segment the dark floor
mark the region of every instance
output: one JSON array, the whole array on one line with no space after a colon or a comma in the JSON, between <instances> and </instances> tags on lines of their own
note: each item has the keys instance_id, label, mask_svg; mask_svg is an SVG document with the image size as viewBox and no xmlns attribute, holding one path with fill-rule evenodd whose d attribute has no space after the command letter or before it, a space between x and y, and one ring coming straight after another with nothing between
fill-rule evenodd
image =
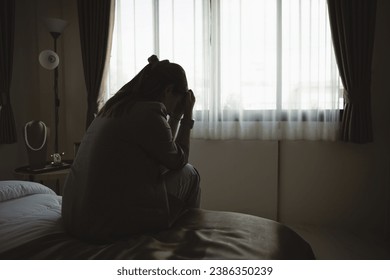
<instances>
[{"instance_id":1,"label":"dark floor","mask_svg":"<svg viewBox=\"0 0 390 280\"><path fill-rule=\"evenodd\" d=\"M306 240L312 247L317 259L324 260L390 260L390 253L386 249L385 243L378 238L366 236L361 236L337 229L309 226L289 226L292 228Z\"/></svg>"}]
</instances>

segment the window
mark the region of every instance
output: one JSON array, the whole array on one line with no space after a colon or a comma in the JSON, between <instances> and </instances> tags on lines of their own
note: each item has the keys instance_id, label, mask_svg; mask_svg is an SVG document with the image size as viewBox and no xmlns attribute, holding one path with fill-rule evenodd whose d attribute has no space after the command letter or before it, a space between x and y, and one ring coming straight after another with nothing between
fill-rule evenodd
<instances>
[{"instance_id":1,"label":"window","mask_svg":"<svg viewBox=\"0 0 390 280\"><path fill-rule=\"evenodd\" d=\"M343 103L341 85L333 52L327 12L326 0L311 1L307 0L292 1L272 0L117 0L115 24L108 82L110 94L115 93L121 86L132 78L147 62L147 58L153 53L162 58L181 64L186 71L189 85L195 92L197 99L195 110L197 122L193 135L200 138L225 139L235 138L252 139L334 139L337 131L338 112Z\"/></svg>"}]
</instances>

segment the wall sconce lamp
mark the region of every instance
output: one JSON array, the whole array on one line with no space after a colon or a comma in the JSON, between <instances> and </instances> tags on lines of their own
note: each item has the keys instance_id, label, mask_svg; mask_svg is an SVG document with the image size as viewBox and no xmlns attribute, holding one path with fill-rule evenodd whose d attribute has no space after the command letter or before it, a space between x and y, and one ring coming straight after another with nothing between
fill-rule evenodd
<instances>
[{"instance_id":1,"label":"wall sconce lamp","mask_svg":"<svg viewBox=\"0 0 390 280\"><path fill-rule=\"evenodd\" d=\"M60 36L67 25L67 22L64 20L56 18L47 18L43 20L45 25L49 31L54 41L54 51L50 50L45 50L40 53L39 57L39 61L42 67L49 70L54 70L54 101L55 123L55 129L54 154L59 154L58 139L58 135L59 113L60 101L58 91L58 66L60 61L57 52L57 40Z\"/></svg>"}]
</instances>

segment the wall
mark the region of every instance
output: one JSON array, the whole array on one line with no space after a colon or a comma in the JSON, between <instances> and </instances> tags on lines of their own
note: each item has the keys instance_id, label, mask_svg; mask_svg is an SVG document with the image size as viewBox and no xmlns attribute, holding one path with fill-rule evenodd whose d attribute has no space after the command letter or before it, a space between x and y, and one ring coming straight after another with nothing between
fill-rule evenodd
<instances>
[{"instance_id":1,"label":"wall","mask_svg":"<svg viewBox=\"0 0 390 280\"><path fill-rule=\"evenodd\" d=\"M44 120L53 136L54 119L54 92L53 88L54 78L54 72L46 70L39 65L38 58L39 53L46 49L54 49L53 40L43 23L43 18L50 17L56 17L66 19L69 23L64 32L57 42L57 52L60 56L59 77L59 94L61 102L60 109L59 142L60 152L64 151L67 158L73 158L73 143L80 140L84 132L86 96L81 59L77 17L77 1L46 0L16 0L15 48L14 54L13 77L11 87L11 97L18 136L18 142L11 145L0 145L0 180L14 179L13 170L19 166L26 165L28 161L22 137L22 130L25 123L31 120ZM50 151L54 150L53 137L50 137L47 159L50 160ZM66 108L71 108L72 113L67 114Z\"/></svg>"},{"instance_id":2,"label":"wall","mask_svg":"<svg viewBox=\"0 0 390 280\"><path fill-rule=\"evenodd\" d=\"M389 83L390 71L390 56L389 52L390 46L390 33L388 27L390 24L390 2L385 0L379 0L377 6L376 39L374 50L372 74L372 87L373 97L372 101L374 110L373 114L375 138L375 146L376 172L374 177L381 194L385 200L386 210L386 234L389 244L388 248L390 249L390 124L390 112L389 108L390 100L390 87Z\"/></svg>"},{"instance_id":3,"label":"wall","mask_svg":"<svg viewBox=\"0 0 390 280\"><path fill-rule=\"evenodd\" d=\"M202 208L243 212L280 220L288 224L299 223L332 226L345 226L351 229L366 229L372 232L383 233L383 227L389 219L387 205L389 201L389 153L390 133L389 129L390 115L387 107L390 102L390 94L387 82L390 62L387 51L390 47L389 33L386 29L389 25L390 3L385 0L379 0L376 40L374 54L372 88L373 113L375 142L367 145L360 145L332 142L286 141L216 141L194 140L192 146L191 162L198 168L202 176ZM73 148L73 142L80 140L84 132L86 97L82 66L77 18L77 0L39 1L17 0L17 20L15 44L15 60L13 81L11 92L18 132L20 132L25 122L34 119L41 119L51 126L52 114L52 100L50 84L53 74L39 67L37 59L40 50L51 47L51 39L40 22L42 16L59 16L69 21L69 25L60 39L61 73L61 137L60 146L71 159ZM13 178L12 169L27 162L20 134L18 144L0 146L0 179Z\"/></svg>"},{"instance_id":4,"label":"wall","mask_svg":"<svg viewBox=\"0 0 390 280\"><path fill-rule=\"evenodd\" d=\"M214 141L192 140L190 161L198 170L201 175L202 199L202 207L207 209L235 211L257 215L269 218L276 220L278 212L278 196L277 187L278 183L277 160L277 153L278 147L276 141Z\"/></svg>"},{"instance_id":5,"label":"wall","mask_svg":"<svg viewBox=\"0 0 390 280\"><path fill-rule=\"evenodd\" d=\"M42 119L41 114L41 110L44 106L41 102L39 87L38 62L37 24L35 12L36 10L36 1L16 1L16 16L14 46L14 58L13 73L11 87L11 97L19 142L11 145L0 145L0 179L6 179L13 178L13 169L21 164L25 164L27 160L24 146L22 140L22 132L23 124L33 119Z\"/></svg>"}]
</instances>

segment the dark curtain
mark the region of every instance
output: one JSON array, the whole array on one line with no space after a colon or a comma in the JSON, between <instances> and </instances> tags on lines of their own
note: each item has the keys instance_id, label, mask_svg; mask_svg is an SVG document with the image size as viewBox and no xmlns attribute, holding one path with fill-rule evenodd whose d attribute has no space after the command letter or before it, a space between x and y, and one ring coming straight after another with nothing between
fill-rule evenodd
<instances>
[{"instance_id":1,"label":"dark curtain","mask_svg":"<svg viewBox=\"0 0 390 280\"><path fill-rule=\"evenodd\" d=\"M371 67L374 39L376 11L376 0L328 0L328 7L331 31L336 58L344 89L345 106L341 124L341 141L357 143L367 143L373 141L372 121L371 112Z\"/></svg>"},{"instance_id":2,"label":"dark curtain","mask_svg":"<svg viewBox=\"0 0 390 280\"><path fill-rule=\"evenodd\" d=\"M14 40L15 18L15 0L1 0L0 3L0 107L1 105L0 114L0 144L9 144L17 142L17 137L13 112L11 105L10 92L10 87L12 78L13 56Z\"/></svg>"},{"instance_id":3,"label":"dark curtain","mask_svg":"<svg viewBox=\"0 0 390 280\"><path fill-rule=\"evenodd\" d=\"M86 122L86 128L88 128L98 111L98 103L99 93L103 75L107 52L110 18L110 14L111 0L78 0L78 11L79 23L81 46L85 80L87 91L87 96L88 104Z\"/></svg>"}]
</instances>

